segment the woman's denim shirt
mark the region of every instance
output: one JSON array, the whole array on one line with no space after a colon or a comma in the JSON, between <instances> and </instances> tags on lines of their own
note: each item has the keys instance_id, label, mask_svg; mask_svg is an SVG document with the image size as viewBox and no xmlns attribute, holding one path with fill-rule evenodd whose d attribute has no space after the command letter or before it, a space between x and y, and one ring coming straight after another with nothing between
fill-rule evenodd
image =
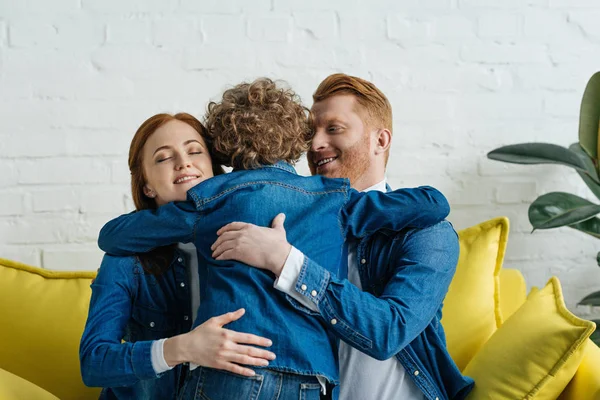
<instances>
[{"instance_id":1,"label":"woman's denim shirt","mask_svg":"<svg viewBox=\"0 0 600 400\"><path fill-rule=\"evenodd\" d=\"M289 164L282 162L252 170L238 171L208 179L188 191L188 201L167 204L155 210L146 210L121 216L104 226L99 236L99 246L108 253L122 255L147 251L158 246L176 242L193 242L197 248L200 268L200 294L203 302L197 313L196 326L212 317L244 307L247 311L243 318L228 325L229 329L270 338L274 344L270 349L278 356L267 368L299 374L325 376L331 383L338 384L337 338L328 330L326 321L303 313L304 307L290 297L273 289L274 276L266 271L250 267L237 261L217 261L212 258L211 246L217 238L216 232L225 224L235 221L249 222L261 226L269 226L273 218L281 211L286 214L288 240L320 264L329 266L327 272L337 277L345 240L361 238L381 228L400 230L408 226L419 227L429 226L444 219L449 211L449 205L441 193L430 187L400 190L388 193L375 192L361 193L351 189L348 179L331 179L318 176L307 177L299 176ZM308 288L303 292L317 294L322 288Z\"/></svg>"},{"instance_id":2,"label":"woman's denim shirt","mask_svg":"<svg viewBox=\"0 0 600 400\"><path fill-rule=\"evenodd\" d=\"M189 331L192 324L189 281L184 254L177 250L169 268L160 277L145 273L137 256L119 257L105 255L96 278L91 285L92 291L88 317L80 345L80 361L83 380L87 386L104 387L100 399L175 399L182 378L182 364L159 375L155 374L151 360L151 348L153 341L174 336Z\"/></svg>"}]
</instances>

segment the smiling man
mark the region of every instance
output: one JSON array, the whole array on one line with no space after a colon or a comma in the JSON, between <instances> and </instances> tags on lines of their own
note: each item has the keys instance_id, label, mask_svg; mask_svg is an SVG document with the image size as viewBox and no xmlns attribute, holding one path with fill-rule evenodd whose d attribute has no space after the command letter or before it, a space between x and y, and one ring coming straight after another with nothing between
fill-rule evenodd
<instances>
[{"instance_id":1,"label":"smiling man","mask_svg":"<svg viewBox=\"0 0 600 400\"><path fill-rule=\"evenodd\" d=\"M383 231L371 233L354 242L347 242L347 272L343 264L339 277L332 276L327 270L287 242L283 224L284 216L279 214L270 229L242 223L232 223L222 228L213 247L216 259L234 259L274 273L277 278L274 285L296 307L323 320L341 341L339 346L340 382L339 396L343 399L419 400L464 399L473 387L472 379L462 376L446 349L445 335L440 320L443 300L455 271L458 255L458 238L450 223L446 221L425 229L407 229L397 232ZM385 95L371 82L343 74L335 74L326 78L314 92L311 113L314 135L307 157L311 173L333 178L348 178L353 188L362 191L389 191L385 174L392 136L392 109ZM322 226L317 229L339 229L335 226Z\"/></svg>"}]
</instances>

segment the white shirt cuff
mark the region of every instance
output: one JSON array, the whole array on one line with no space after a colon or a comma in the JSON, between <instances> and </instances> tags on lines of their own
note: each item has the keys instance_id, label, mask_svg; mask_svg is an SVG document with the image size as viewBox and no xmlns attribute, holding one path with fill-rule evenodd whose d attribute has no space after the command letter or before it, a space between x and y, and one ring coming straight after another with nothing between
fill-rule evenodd
<instances>
[{"instance_id":1,"label":"white shirt cuff","mask_svg":"<svg viewBox=\"0 0 600 400\"><path fill-rule=\"evenodd\" d=\"M287 258L280 275L274 282L274 288L287 294L299 302L306 307L314 311L318 311L318 306L294 290L304 263L305 255L293 246Z\"/></svg>"},{"instance_id":2,"label":"white shirt cuff","mask_svg":"<svg viewBox=\"0 0 600 400\"><path fill-rule=\"evenodd\" d=\"M152 366L156 374L162 373L172 369L174 367L169 367L165 360L164 355L164 343L166 339L159 339L161 340L156 340L152 343L151 352L151 358Z\"/></svg>"}]
</instances>

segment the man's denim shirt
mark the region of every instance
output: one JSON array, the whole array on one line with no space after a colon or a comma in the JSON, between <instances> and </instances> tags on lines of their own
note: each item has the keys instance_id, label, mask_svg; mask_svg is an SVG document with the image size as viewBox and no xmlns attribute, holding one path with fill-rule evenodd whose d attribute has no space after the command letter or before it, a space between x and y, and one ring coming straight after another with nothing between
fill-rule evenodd
<instances>
[{"instance_id":1,"label":"man's denim shirt","mask_svg":"<svg viewBox=\"0 0 600 400\"><path fill-rule=\"evenodd\" d=\"M300 293L302 285L321 288L316 296L304 296L317 305L321 316L327 321L337 321L328 325L339 338L359 350L376 359L385 360L395 356L428 400L464 399L473 387L473 380L462 375L447 351L444 330L440 322L442 315L442 304L455 271L459 253L458 239L456 233L449 222L445 221L421 230L409 228L396 232L382 230L359 240L357 244L357 256L360 280L364 292L347 280L332 277L327 270L306 256L294 290ZM314 315L314 311L306 311Z\"/></svg>"},{"instance_id":2,"label":"man's denim shirt","mask_svg":"<svg viewBox=\"0 0 600 400\"><path fill-rule=\"evenodd\" d=\"M80 345L80 362L83 381L87 386L104 387L100 399L175 399L182 378L182 364L158 376L154 371L151 360L151 347L154 340L171 337L189 331L191 326L191 306L185 255L175 250L175 255L168 270L159 276L150 275L145 273L137 257L117 257L105 255L96 278L91 286L92 292L88 318Z\"/></svg>"},{"instance_id":3,"label":"man's denim shirt","mask_svg":"<svg viewBox=\"0 0 600 400\"><path fill-rule=\"evenodd\" d=\"M293 167L285 162L252 170L236 171L206 180L188 191L188 201L167 204L155 210L146 210L122 216L106 224L100 233L99 246L108 253L121 255L147 251L157 246L175 242L193 242L198 250L201 304L197 315L196 326L212 317L244 307L247 311L243 318L228 325L228 329L251 333L272 339L273 344L270 349L278 356L267 368L294 373L325 376L331 383L338 384L337 344L325 321L302 312L305 308L290 297L273 289L274 276L266 271L250 267L237 261L217 261L212 258L211 246L217 238L216 231L226 224L235 221L249 222L261 226L269 226L273 218L280 212L286 213L287 233L289 241L306 250L317 263L328 266L327 273L337 277L345 240L362 238L382 228L400 230L408 226L419 227L429 226L443 220L449 212L449 206L444 196L433 188L404 189L388 193L375 192L361 193L351 189L347 179L330 179L319 176L305 177L297 175ZM307 295L318 295L323 287L305 291Z\"/></svg>"}]
</instances>

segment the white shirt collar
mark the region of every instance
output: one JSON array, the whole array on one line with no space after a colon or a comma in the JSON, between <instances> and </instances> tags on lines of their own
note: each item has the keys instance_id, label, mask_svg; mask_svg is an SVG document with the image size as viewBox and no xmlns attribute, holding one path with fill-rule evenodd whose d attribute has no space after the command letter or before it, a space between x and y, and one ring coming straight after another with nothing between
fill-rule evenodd
<instances>
[{"instance_id":1,"label":"white shirt collar","mask_svg":"<svg viewBox=\"0 0 600 400\"><path fill-rule=\"evenodd\" d=\"M383 180L376 184L363 190L362 191L362 192L366 192L376 190L382 192L386 192L387 190L386 186L387 184L387 180L385 177Z\"/></svg>"}]
</instances>

